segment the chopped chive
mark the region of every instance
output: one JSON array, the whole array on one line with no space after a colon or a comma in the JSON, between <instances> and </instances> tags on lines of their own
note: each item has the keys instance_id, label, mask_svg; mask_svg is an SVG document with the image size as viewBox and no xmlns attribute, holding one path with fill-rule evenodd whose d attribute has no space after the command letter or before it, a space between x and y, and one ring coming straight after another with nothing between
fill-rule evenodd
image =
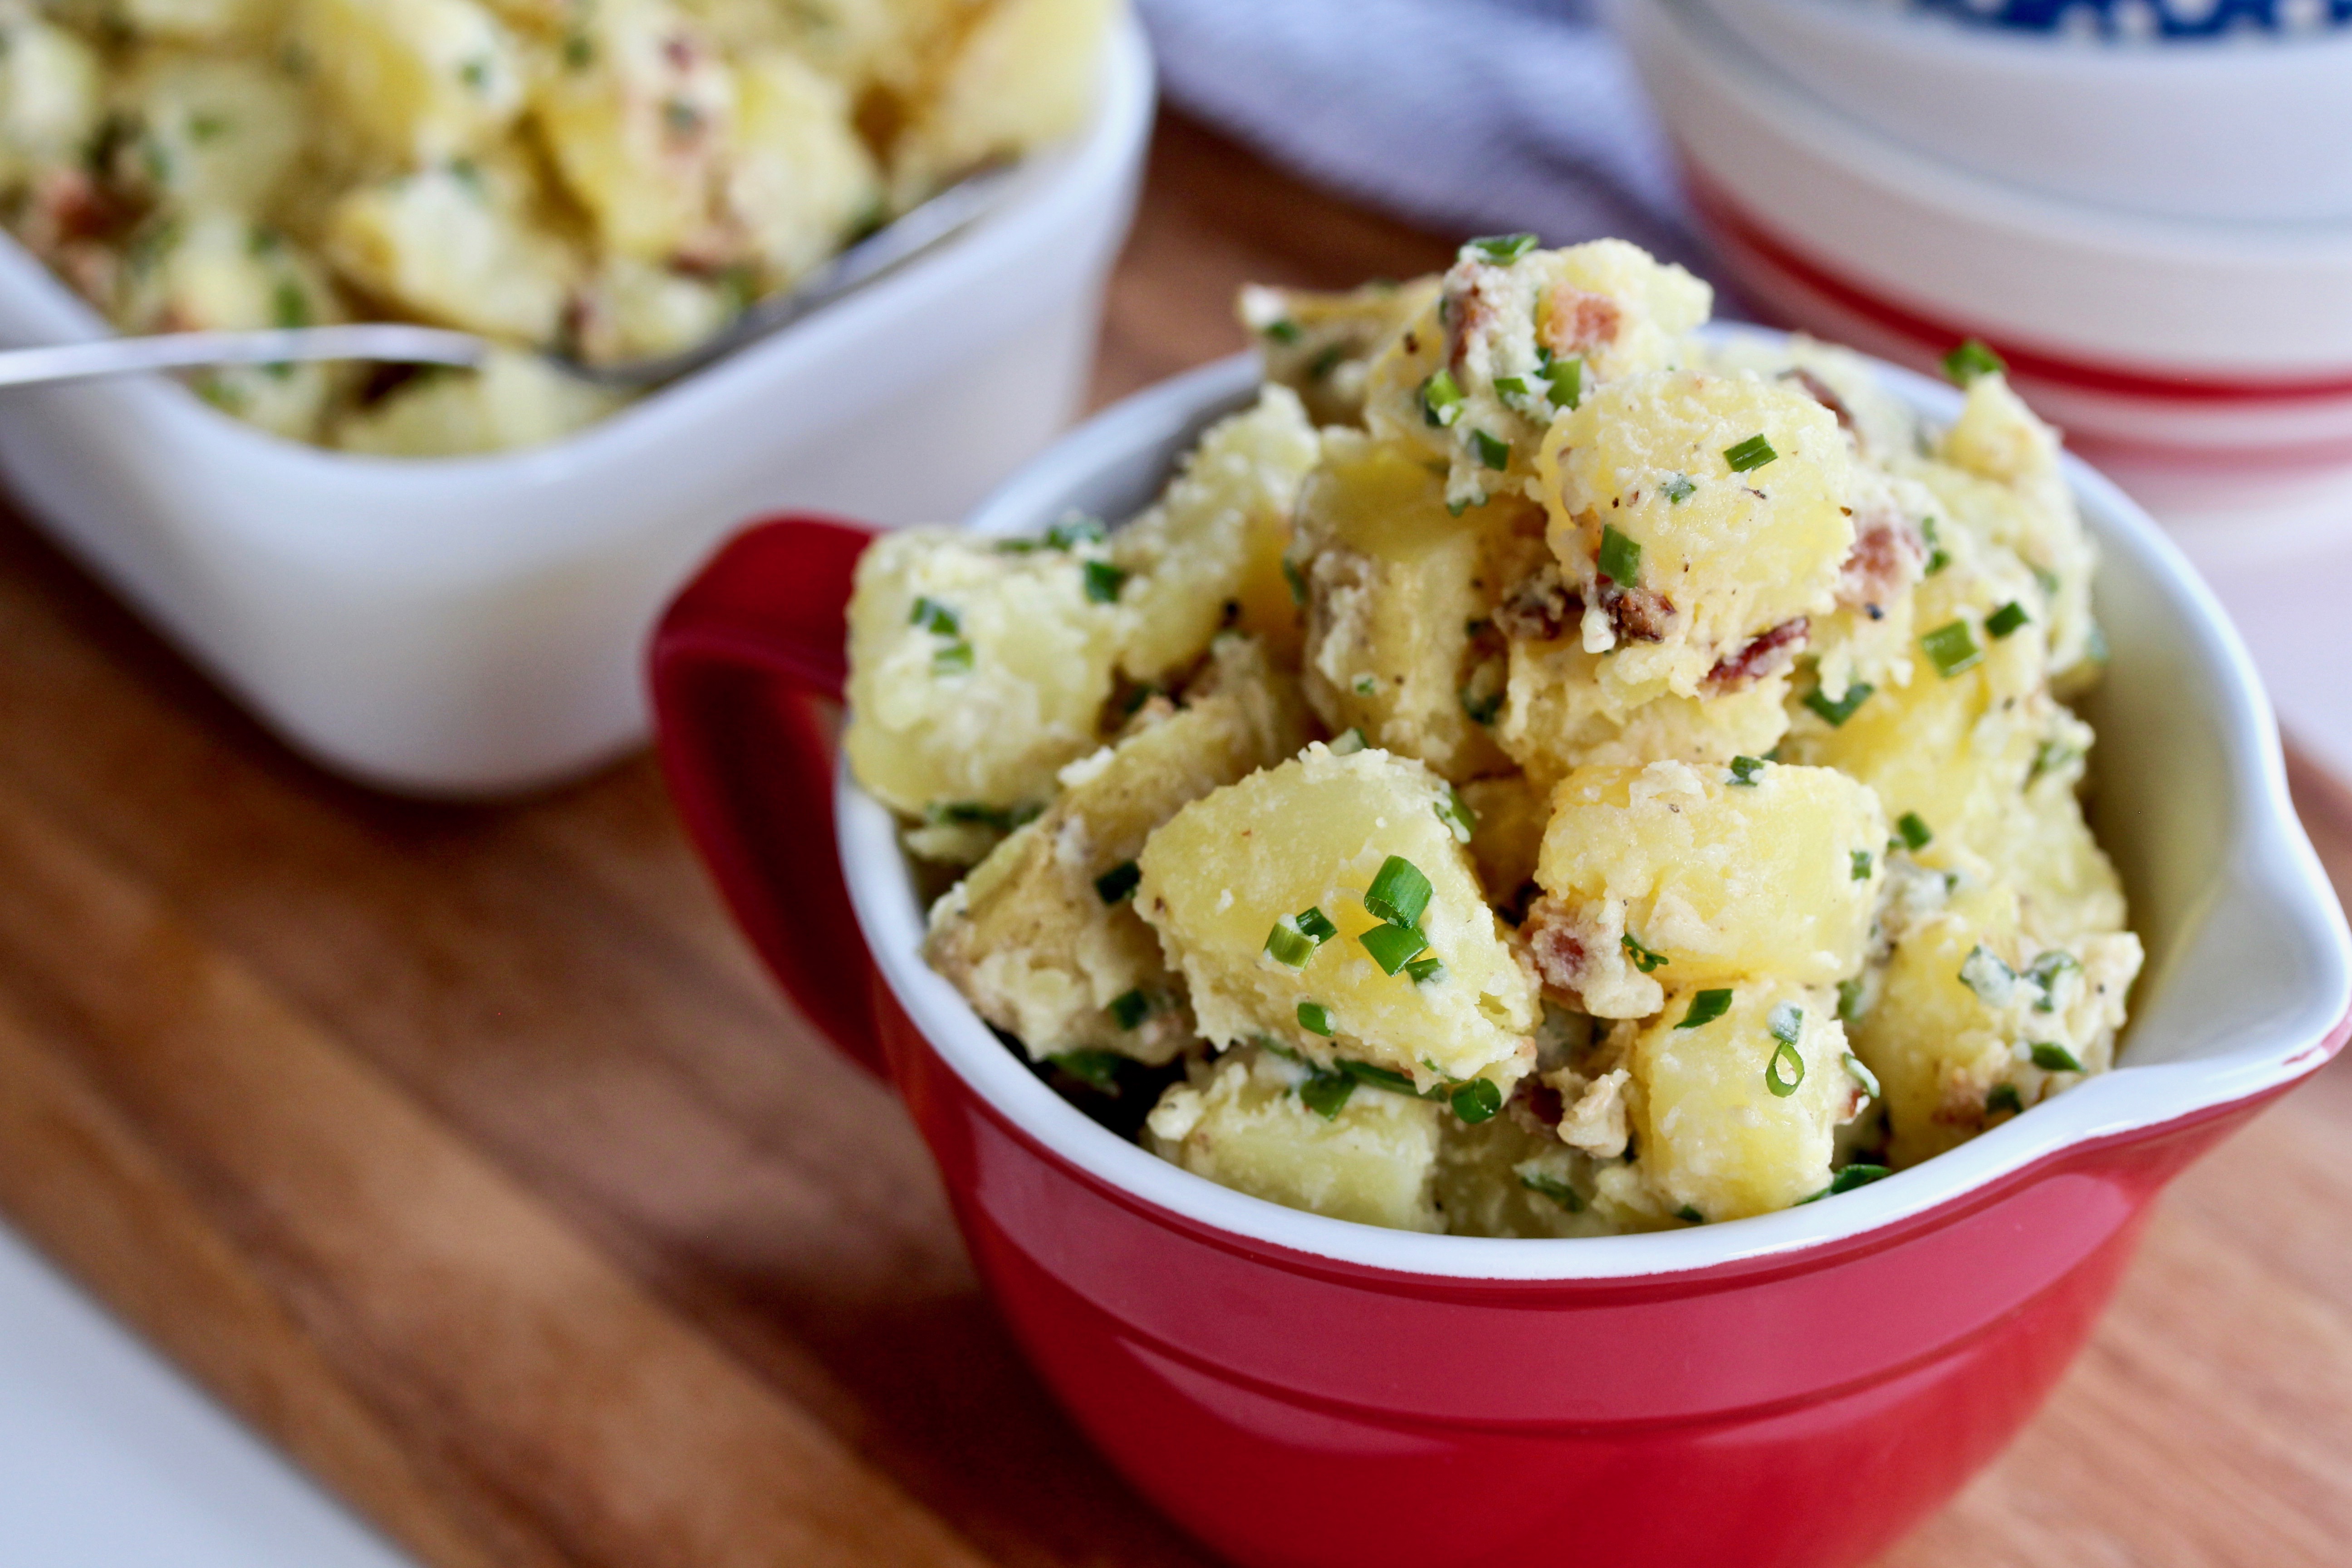
<instances>
[{"instance_id":1,"label":"chopped chive","mask_svg":"<svg viewBox=\"0 0 2352 1568\"><path fill-rule=\"evenodd\" d=\"M1986 1006L1996 1008L2006 1007L2013 999L2018 977L2014 970L1990 949L1979 944L1972 949L1958 972L1958 977Z\"/></svg>"},{"instance_id":2,"label":"chopped chive","mask_svg":"<svg viewBox=\"0 0 2352 1568\"><path fill-rule=\"evenodd\" d=\"M1842 698L1832 701L1817 687L1802 699L1806 707L1833 727L1842 727L1874 691L1874 687L1865 682L1855 681L1848 685Z\"/></svg>"},{"instance_id":3,"label":"chopped chive","mask_svg":"<svg viewBox=\"0 0 2352 1568\"><path fill-rule=\"evenodd\" d=\"M1297 1018L1300 1026L1314 1034L1326 1037L1332 1037L1333 1028L1328 1009L1320 1003L1307 1001L1297 1005Z\"/></svg>"},{"instance_id":4,"label":"chopped chive","mask_svg":"<svg viewBox=\"0 0 2352 1568\"><path fill-rule=\"evenodd\" d=\"M1360 932L1357 940L1386 974L1394 975L1411 960L1428 947L1426 938L1416 927L1382 923Z\"/></svg>"},{"instance_id":5,"label":"chopped chive","mask_svg":"<svg viewBox=\"0 0 2352 1568\"><path fill-rule=\"evenodd\" d=\"M2029 568L2046 598L2054 599L2061 591L2062 581L2056 573L2038 563L2027 563Z\"/></svg>"},{"instance_id":6,"label":"chopped chive","mask_svg":"<svg viewBox=\"0 0 2352 1568\"><path fill-rule=\"evenodd\" d=\"M1495 376L1492 383L1497 394L1524 400L1531 395L1524 377L1513 376Z\"/></svg>"},{"instance_id":7,"label":"chopped chive","mask_svg":"<svg viewBox=\"0 0 2352 1568\"><path fill-rule=\"evenodd\" d=\"M1895 822L1896 830L1904 846L1914 852L1923 849L1933 840L1933 834L1928 826L1916 812L1906 812Z\"/></svg>"},{"instance_id":8,"label":"chopped chive","mask_svg":"<svg viewBox=\"0 0 2352 1568\"><path fill-rule=\"evenodd\" d=\"M2056 741L2045 741L2039 743L2025 780L2029 785L2045 773L2062 767L2082 755L2076 749Z\"/></svg>"},{"instance_id":9,"label":"chopped chive","mask_svg":"<svg viewBox=\"0 0 2352 1568\"><path fill-rule=\"evenodd\" d=\"M1481 698L1473 698L1466 687L1458 695L1465 715L1475 723L1484 726L1491 726L1500 712L1505 701L1506 693L1498 691Z\"/></svg>"},{"instance_id":10,"label":"chopped chive","mask_svg":"<svg viewBox=\"0 0 2352 1568\"><path fill-rule=\"evenodd\" d=\"M1876 1099L1881 1097L1881 1084L1875 1074L1851 1050L1843 1055L1843 1065L1847 1072L1870 1098Z\"/></svg>"},{"instance_id":11,"label":"chopped chive","mask_svg":"<svg viewBox=\"0 0 2352 1568\"><path fill-rule=\"evenodd\" d=\"M1705 1216L1696 1206L1686 1204L1675 1212L1675 1217L1690 1224L1705 1224Z\"/></svg>"},{"instance_id":12,"label":"chopped chive","mask_svg":"<svg viewBox=\"0 0 2352 1568\"><path fill-rule=\"evenodd\" d=\"M1123 585L1129 575L1126 571L1108 563L1090 561L1084 565L1084 584L1087 599L1095 604L1112 604L1118 602Z\"/></svg>"},{"instance_id":13,"label":"chopped chive","mask_svg":"<svg viewBox=\"0 0 2352 1568\"><path fill-rule=\"evenodd\" d=\"M1073 511L1067 514L1047 530L1045 542L1053 549L1068 550L1080 543L1099 542L1107 537L1107 528L1101 521L1079 512Z\"/></svg>"},{"instance_id":14,"label":"chopped chive","mask_svg":"<svg viewBox=\"0 0 2352 1568\"><path fill-rule=\"evenodd\" d=\"M1475 238L1467 242L1466 248L1476 251L1484 259L1496 264L1508 264L1533 251L1539 242L1536 235L1528 232L1504 236L1495 236Z\"/></svg>"},{"instance_id":15,"label":"chopped chive","mask_svg":"<svg viewBox=\"0 0 2352 1568\"><path fill-rule=\"evenodd\" d=\"M1377 679L1370 675L1363 675L1355 679L1351 685L1351 689L1356 695L1369 697L1376 694L1378 688Z\"/></svg>"},{"instance_id":16,"label":"chopped chive","mask_svg":"<svg viewBox=\"0 0 2352 1568\"><path fill-rule=\"evenodd\" d=\"M1924 635L1920 639L1922 647L1943 678L1948 679L1972 668L1981 660L1982 653L1965 621L1954 620Z\"/></svg>"},{"instance_id":17,"label":"chopped chive","mask_svg":"<svg viewBox=\"0 0 2352 1568\"><path fill-rule=\"evenodd\" d=\"M1640 544L1612 526L1604 525L1597 563L1600 574L1610 582L1621 587L1634 586L1639 575L1642 550Z\"/></svg>"},{"instance_id":18,"label":"chopped chive","mask_svg":"<svg viewBox=\"0 0 2352 1568\"><path fill-rule=\"evenodd\" d=\"M1580 406L1582 394L1582 376L1584 363L1580 356L1547 361L1541 373L1549 386L1550 401L1558 407L1572 411Z\"/></svg>"},{"instance_id":19,"label":"chopped chive","mask_svg":"<svg viewBox=\"0 0 2352 1568\"><path fill-rule=\"evenodd\" d=\"M1788 1039L1780 1039L1764 1074L1768 1090L1777 1098L1787 1098L1794 1094L1805 1077L1805 1063L1798 1047Z\"/></svg>"},{"instance_id":20,"label":"chopped chive","mask_svg":"<svg viewBox=\"0 0 2352 1568\"><path fill-rule=\"evenodd\" d=\"M1334 343L1323 349L1308 365L1307 374L1310 380L1318 383L1326 380L1347 357L1344 345Z\"/></svg>"},{"instance_id":21,"label":"chopped chive","mask_svg":"<svg viewBox=\"0 0 2352 1568\"><path fill-rule=\"evenodd\" d=\"M1088 1048L1051 1055L1045 1058L1047 1062L1072 1077L1079 1079L1098 1089L1109 1090L1115 1089L1118 1067L1128 1058L1110 1051Z\"/></svg>"},{"instance_id":22,"label":"chopped chive","mask_svg":"<svg viewBox=\"0 0 2352 1568\"><path fill-rule=\"evenodd\" d=\"M2055 986L2061 975L2070 971L2079 973L2081 966L2075 956L2063 951L2053 950L2039 954L2026 971L2028 976L2042 994L2034 1005L2037 1011L2048 1012L2055 1010Z\"/></svg>"},{"instance_id":23,"label":"chopped chive","mask_svg":"<svg viewBox=\"0 0 2352 1568\"><path fill-rule=\"evenodd\" d=\"M1995 1086L1987 1095L1986 1107L1988 1114L1994 1114L2005 1110L2011 1113L2021 1113L2023 1108L2020 1093L2015 1085L2005 1082Z\"/></svg>"},{"instance_id":24,"label":"chopped chive","mask_svg":"<svg viewBox=\"0 0 2352 1568\"><path fill-rule=\"evenodd\" d=\"M934 635L952 638L961 636L960 617L952 608L925 596L919 596L913 603L908 624L921 626Z\"/></svg>"},{"instance_id":25,"label":"chopped chive","mask_svg":"<svg viewBox=\"0 0 2352 1568\"><path fill-rule=\"evenodd\" d=\"M1669 963L1668 956L1650 949L1635 935L1629 931L1621 936L1621 944L1637 969L1646 974Z\"/></svg>"},{"instance_id":26,"label":"chopped chive","mask_svg":"<svg viewBox=\"0 0 2352 1568\"><path fill-rule=\"evenodd\" d=\"M1352 755L1366 749L1368 744L1367 737L1360 727L1351 727L1328 743L1328 749L1336 756Z\"/></svg>"},{"instance_id":27,"label":"chopped chive","mask_svg":"<svg viewBox=\"0 0 2352 1568\"><path fill-rule=\"evenodd\" d=\"M1334 1120L1351 1096L1355 1087L1355 1080L1343 1073L1318 1071L1297 1088L1302 1103L1328 1121Z\"/></svg>"},{"instance_id":28,"label":"chopped chive","mask_svg":"<svg viewBox=\"0 0 2352 1568\"><path fill-rule=\"evenodd\" d=\"M562 57L567 68L575 70L584 69L593 61L594 47L593 40L585 35L574 34L566 39L562 50Z\"/></svg>"},{"instance_id":29,"label":"chopped chive","mask_svg":"<svg viewBox=\"0 0 2352 1568\"><path fill-rule=\"evenodd\" d=\"M1815 1202L1826 1197L1843 1194L1882 1179L1891 1173L1889 1167L1873 1164L1853 1164L1834 1172L1831 1184L1798 1202L1803 1204Z\"/></svg>"},{"instance_id":30,"label":"chopped chive","mask_svg":"<svg viewBox=\"0 0 2352 1568\"><path fill-rule=\"evenodd\" d=\"M1983 375L2004 373L2007 369L2004 360L1980 339L1969 338L1961 342L1943 359L1943 368L1948 378L1959 386L1966 387Z\"/></svg>"},{"instance_id":31,"label":"chopped chive","mask_svg":"<svg viewBox=\"0 0 2352 1568\"><path fill-rule=\"evenodd\" d=\"M958 641L934 650L930 666L934 674L952 674L970 672L974 667L974 652L969 642Z\"/></svg>"},{"instance_id":32,"label":"chopped chive","mask_svg":"<svg viewBox=\"0 0 2352 1568\"><path fill-rule=\"evenodd\" d=\"M1851 880L1868 880L1873 872L1874 858L1872 852L1866 849L1858 849L1850 851Z\"/></svg>"},{"instance_id":33,"label":"chopped chive","mask_svg":"<svg viewBox=\"0 0 2352 1568\"><path fill-rule=\"evenodd\" d=\"M1433 806L1434 814L1448 828L1457 842L1465 845L1473 840L1475 818L1453 787L1449 784Z\"/></svg>"},{"instance_id":34,"label":"chopped chive","mask_svg":"<svg viewBox=\"0 0 2352 1568\"><path fill-rule=\"evenodd\" d=\"M2031 1057L2034 1066L2046 1072L2081 1072L2084 1069L2079 1059L2062 1045L2049 1042L2036 1042L2031 1046Z\"/></svg>"},{"instance_id":35,"label":"chopped chive","mask_svg":"<svg viewBox=\"0 0 2352 1568\"><path fill-rule=\"evenodd\" d=\"M1329 940L1338 934L1337 928L1318 908L1311 906L1292 918L1296 929L1319 944Z\"/></svg>"},{"instance_id":36,"label":"chopped chive","mask_svg":"<svg viewBox=\"0 0 2352 1568\"><path fill-rule=\"evenodd\" d=\"M2102 626L2094 621L2089 627L2085 637L2084 657L2095 664L2105 665L2111 659L2111 647Z\"/></svg>"},{"instance_id":37,"label":"chopped chive","mask_svg":"<svg viewBox=\"0 0 2352 1568\"><path fill-rule=\"evenodd\" d=\"M1280 318L1267 324L1262 331L1264 336L1276 342L1286 345L1295 344L1301 339L1301 330L1295 321L1287 318Z\"/></svg>"},{"instance_id":38,"label":"chopped chive","mask_svg":"<svg viewBox=\"0 0 2352 1568\"><path fill-rule=\"evenodd\" d=\"M1988 635L1996 639L2005 639L2029 622L2030 617L2021 604L2011 600L1988 616L1984 623L1984 628Z\"/></svg>"},{"instance_id":39,"label":"chopped chive","mask_svg":"<svg viewBox=\"0 0 2352 1568\"><path fill-rule=\"evenodd\" d=\"M1302 930L1296 916L1284 915L1274 923L1262 950L1264 955L1293 970L1304 968L1319 943Z\"/></svg>"},{"instance_id":40,"label":"chopped chive","mask_svg":"<svg viewBox=\"0 0 2352 1568\"><path fill-rule=\"evenodd\" d=\"M1449 427L1458 420L1463 410L1464 395L1449 370L1441 367L1423 382L1420 389L1420 400L1426 423L1433 427Z\"/></svg>"},{"instance_id":41,"label":"chopped chive","mask_svg":"<svg viewBox=\"0 0 2352 1568\"><path fill-rule=\"evenodd\" d=\"M1440 977L1444 972L1442 962L1433 954L1410 961L1404 966L1405 972L1415 984L1424 984Z\"/></svg>"},{"instance_id":42,"label":"chopped chive","mask_svg":"<svg viewBox=\"0 0 2352 1568\"><path fill-rule=\"evenodd\" d=\"M1134 989L1113 1000L1106 1008L1114 1022L1121 1030L1132 1030L1143 1022L1150 1011L1150 1003L1140 989Z\"/></svg>"},{"instance_id":43,"label":"chopped chive","mask_svg":"<svg viewBox=\"0 0 2352 1568\"><path fill-rule=\"evenodd\" d=\"M1396 1070L1353 1059L1342 1058L1336 1065L1337 1070L1363 1084L1408 1096L1418 1096L1420 1092L1411 1077Z\"/></svg>"},{"instance_id":44,"label":"chopped chive","mask_svg":"<svg viewBox=\"0 0 2352 1568\"><path fill-rule=\"evenodd\" d=\"M1768 1017L1768 1031L1775 1039L1793 1047L1801 1040L1804 1015L1803 1010L1790 1003L1783 1003L1775 1006Z\"/></svg>"},{"instance_id":45,"label":"chopped chive","mask_svg":"<svg viewBox=\"0 0 2352 1568\"><path fill-rule=\"evenodd\" d=\"M1696 493L1696 486L1689 477L1678 472L1671 475L1662 484L1661 489L1672 504L1678 505L1685 501Z\"/></svg>"},{"instance_id":46,"label":"chopped chive","mask_svg":"<svg viewBox=\"0 0 2352 1568\"><path fill-rule=\"evenodd\" d=\"M1728 764L1731 777L1727 782L1730 786L1756 786L1765 764L1762 760L1752 756L1739 755L1733 758Z\"/></svg>"},{"instance_id":47,"label":"chopped chive","mask_svg":"<svg viewBox=\"0 0 2352 1568\"><path fill-rule=\"evenodd\" d=\"M1777 460L1779 455L1764 434L1759 433L1723 450L1724 457L1734 472L1747 472L1762 468Z\"/></svg>"},{"instance_id":48,"label":"chopped chive","mask_svg":"<svg viewBox=\"0 0 2352 1568\"><path fill-rule=\"evenodd\" d=\"M1094 887L1102 903L1106 905L1116 905L1132 897L1140 879L1139 867L1135 861L1129 860L1113 868L1094 879Z\"/></svg>"},{"instance_id":49,"label":"chopped chive","mask_svg":"<svg viewBox=\"0 0 2352 1568\"><path fill-rule=\"evenodd\" d=\"M1484 466L1490 470L1502 471L1508 468L1511 451L1509 444L1481 429L1473 429L1472 434L1473 443Z\"/></svg>"},{"instance_id":50,"label":"chopped chive","mask_svg":"<svg viewBox=\"0 0 2352 1568\"><path fill-rule=\"evenodd\" d=\"M1702 990L1695 994L1684 1019L1675 1026L1678 1030L1689 1030L1702 1027L1723 1016L1732 1005L1734 992L1728 988Z\"/></svg>"},{"instance_id":51,"label":"chopped chive","mask_svg":"<svg viewBox=\"0 0 2352 1568\"><path fill-rule=\"evenodd\" d=\"M1936 521L1932 516L1922 520L1922 532L1931 549L1924 569L1924 575L1934 576L1950 565L1951 557L1939 542Z\"/></svg>"},{"instance_id":52,"label":"chopped chive","mask_svg":"<svg viewBox=\"0 0 2352 1568\"><path fill-rule=\"evenodd\" d=\"M1849 1024L1858 1021L1861 1012L1861 1006L1864 985L1861 979L1855 978L1839 983L1837 989L1838 1003L1837 1015L1841 1021Z\"/></svg>"},{"instance_id":53,"label":"chopped chive","mask_svg":"<svg viewBox=\"0 0 2352 1568\"><path fill-rule=\"evenodd\" d=\"M1557 1178L1538 1173L1518 1173L1517 1179L1522 1187L1551 1200L1571 1213L1581 1212L1586 1205L1584 1198L1569 1184Z\"/></svg>"},{"instance_id":54,"label":"chopped chive","mask_svg":"<svg viewBox=\"0 0 2352 1568\"><path fill-rule=\"evenodd\" d=\"M1490 1079L1474 1079L1454 1089L1450 1097L1450 1106L1456 1117L1465 1123L1475 1125L1490 1120L1502 1110L1503 1097L1498 1088Z\"/></svg>"},{"instance_id":55,"label":"chopped chive","mask_svg":"<svg viewBox=\"0 0 2352 1568\"><path fill-rule=\"evenodd\" d=\"M1416 927L1434 891L1427 877L1409 860L1393 855L1387 858L1363 896L1363 904L1372 914L1392 926L1405 928Z\"/></svg>"},{"instance_id":56,"label":"chopped chive","mask_svg":"<svg viewBox=\"0 0 2352 1568\"><path fill-rule=\"evenodd\" d=\"M1301 570L1296 563L1286 558L1281 563L1282 573L1295 605L1304 606L1307 602L1308 595L1307 586Z\"/></svg>"}]
</instances>

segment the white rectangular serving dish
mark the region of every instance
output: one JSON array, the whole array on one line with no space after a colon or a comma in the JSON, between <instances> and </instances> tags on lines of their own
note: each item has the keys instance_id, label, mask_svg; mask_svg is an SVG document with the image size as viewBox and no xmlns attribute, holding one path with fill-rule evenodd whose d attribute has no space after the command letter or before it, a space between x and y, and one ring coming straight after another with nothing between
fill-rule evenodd
<instances>
[{"instance_id":1,"label":"white rectangular serving dish","mask_svg":"<svg viewBox=\"0 0 2352 1568\"><path fill-rule=\"evenodd\" d=\"M854 296L564 440L508 455L427 460L356 457L289 442L228 418L173 381L151 378L0 393L0 469L38 522L292 746L320 763L375 786L424 795L479 796L527 790L581 773L639 743L648 730L642 643L663 603L722 536L759 513L788 509L841 511L890 525L957 519L1064 426L1085 396L1102 290L1133 208L1153 111L1153 67L1131 17L1112 29L1095 121L1074 144L1035 157L1003 211ZM110 329L15 241L0 234L0 344L86 340Z\"/></svg>"}]
</instances>

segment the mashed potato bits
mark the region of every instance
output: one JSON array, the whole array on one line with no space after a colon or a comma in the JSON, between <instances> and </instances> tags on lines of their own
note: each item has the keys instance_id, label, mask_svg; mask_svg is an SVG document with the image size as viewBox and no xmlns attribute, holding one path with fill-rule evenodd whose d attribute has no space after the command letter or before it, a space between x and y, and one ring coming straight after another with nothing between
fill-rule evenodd
<instances>
[{"instance_id":1,"label":"mashed potato bits","mask_svg":"<svg viewBox=\"0 0 2352 1568\"><path fill-rule=\"evenodd\" d=\"M952 880L931 910L927 957L992 1025L1077 1103L1191 1172L1276 1203L1373 1225L1497 1237L1597 1235L1736 1219L1829 1196L1939 1152L2109 1067L2142 951L2078 800L2092 733L2065 703L2097 679L2104 654L2089 606L2094 552L2060 474L2058 444L1979 349L1954 356L1967 405L1949 429L1930 430L1842 350L1702 342L1706 286L1614 240L1553 251L1506 236L1471 242L1443 278L1332 296L1247 289L1241 311L1263 346L1267 382L1255 405L1210 427L1153 508L1118 530L1074 515L1034 540L919 531L879 539L862 560L851 614L849 762L863 786L902 816L908 851Z\"/></svg>"}]
</instances>

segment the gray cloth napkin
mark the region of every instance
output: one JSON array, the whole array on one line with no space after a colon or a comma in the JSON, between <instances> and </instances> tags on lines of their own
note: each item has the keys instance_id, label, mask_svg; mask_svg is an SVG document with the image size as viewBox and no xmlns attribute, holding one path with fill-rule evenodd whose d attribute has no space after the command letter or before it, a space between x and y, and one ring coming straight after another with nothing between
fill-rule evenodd
<instances>
[{"instance_id":1,"label":"gray cloth napkin","mask_svg":"<svg viewBox=\"0 0 2352 1568\"><path fill-rule=\"evenodd\" d=\"M1439 233L1536 232L1554 245L1614 234L1706 273L1707 258L1676 191L1668 148L1624 54L1585 0L1137 0L1159 56L1165 90L1175 102L1300 175Z\"/></svg>"}]
</instances>

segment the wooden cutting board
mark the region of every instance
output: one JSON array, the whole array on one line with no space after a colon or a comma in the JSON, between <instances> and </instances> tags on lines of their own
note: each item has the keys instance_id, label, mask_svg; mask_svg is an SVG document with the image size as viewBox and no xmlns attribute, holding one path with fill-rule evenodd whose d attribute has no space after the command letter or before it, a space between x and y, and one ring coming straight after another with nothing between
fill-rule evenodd
<instances>
[{"instance_id":1,"label":"wooden cutting board","mask_svg":"<svg viewBox=\"0 0 2352 1568\"><path fill-rule=\"evenodd\" d=\"M431 1565L1183 1564L1203 1560L1095 1459L1031 1379L977 1289L923 1151L886 1089L831 1057L757 973L692 859L646 760L523 806L476 810L399 804L344 787L288 755L18 523L0 525L0 1208L64 1268ZM2166 1202L2117 1305L2048 1409L1999 1464L1887 1561L1898 1565L2343 1564L2352 1545L2352 1068L2339 1063L2193 1173ZM1244 279L1331 285L1441 266L1444 245L1312 195L1194 126L1163 123L1141 219L1111 290L1098 399L1237 347L1227 301ZM2305 771L2299 798L2341 888L2352 878L2352 797Z\"/></svg>"}]
</instances>

